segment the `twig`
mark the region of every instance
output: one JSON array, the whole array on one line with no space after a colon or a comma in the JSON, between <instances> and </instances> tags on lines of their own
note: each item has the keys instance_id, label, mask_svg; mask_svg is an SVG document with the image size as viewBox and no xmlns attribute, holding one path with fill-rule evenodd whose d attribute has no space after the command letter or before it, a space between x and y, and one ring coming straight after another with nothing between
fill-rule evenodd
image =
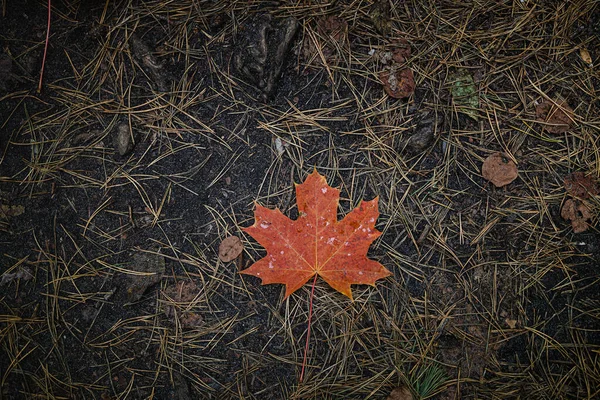
<instances>
[{"instance_id":1,"label":"twig","mask_svg":"<svg viewBox=\"0 0 600 400\"><path fill-rule=\"evenodd\" d=\"M315 274L312 285L310 300L309 305L309 311L308 322L307 335L305 347L303 360L301 374L299 380L300 384L303 380L307 358L307 355L309 346L309 342L311 330L311 324L313 305L314 291L318 274Z\"/></svg>"},{"instance_id":2,"label":"twig","mask_svg":"<svg viewBox=\"0 0 600 400\"><path fill-rule=\"evenodd\" d=\"M46 58L48 45L49 41L50 28L51 24L51 0L48 0L48 9L47 26L47 30L45 43L44 52L43 56L39 82L37 92L40 93L42 88L43 77Z\"/></svg>"}]
</instances>

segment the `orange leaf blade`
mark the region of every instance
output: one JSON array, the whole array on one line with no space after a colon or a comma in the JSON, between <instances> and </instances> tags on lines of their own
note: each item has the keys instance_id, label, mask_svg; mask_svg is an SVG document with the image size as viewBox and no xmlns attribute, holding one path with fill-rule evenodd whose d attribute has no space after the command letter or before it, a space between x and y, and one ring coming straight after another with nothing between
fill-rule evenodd
<instances>
[{"instance_id":1,"label":"orange leaf blade","mask_svg":"<svg viewBox=\"0 0 600 400\"><path fill-rule=\"evenodd\" d=\"M339 204L339 190L331 187L327 184L326 179L315 170L302 184L296 185L297 202L300 216L294 221L282 214L280 210L271 210L257 204L255 212L255 223L244 230L262 245L268 251L266 256L241 273L255 276L262 279L262 284L280 283L286 285L286 298L301 287L316 274L320 275L330 286L352 299L351 284L365 284L374 285L376 280L387 277L391 274L383 265L366 257L371 244L381 233L374 227L378 216L378 198L363 202L340 221L337 221L337 211Z\"/></svg>"}]
</instances>

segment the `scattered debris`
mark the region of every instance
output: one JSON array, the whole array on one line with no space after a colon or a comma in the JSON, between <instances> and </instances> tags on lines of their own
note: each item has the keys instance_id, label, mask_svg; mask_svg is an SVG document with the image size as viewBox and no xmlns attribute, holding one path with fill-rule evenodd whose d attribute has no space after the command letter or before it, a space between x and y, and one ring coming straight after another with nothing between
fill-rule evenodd
<instances>
[{"instance_id":1,"label":"scattered debris","mask_svg":"<svg viewBox=\"0 0 600 400\"><path fill-rule=\"evenodd\" d=\"M402 386L394 388L387 398L387 400L413 400L413 397L411 392L408 388L404 386Z\"/></svg>"},{"instance_id":2,"label":"scattered debris","mask_svg":"<svg viewBox=\"0 0 600 400\"><path fill-rule=\"evenodd\" d=\"M405 67L406 59L410 57L411 51L410 45L405 39L400 39L394 44L395 48L391 51L383 52L380 56L380 61L386 65L384 70L380 72L379 77L383 85L385 92L391 97L399 99L408 97L413 94L416 87L414 79L414 74L410 68Z\"/></svg>"},{"instance_id":3,"label":"scattered debris","mask_svg":"<svg viewBox=\"0 0 600 400\"><path fill-rule=\"evenodd\" d=\"M439 131L443 122L441 115L437 114L431 109L420 111L415 114L416 127L405 143L403 148L412 154L416 154L420 153L429 147L433 142L436 135Z\"/></svg>"},{"instance_id":4,"label":"scattered debris","mask_svg":"<svg viewBox=\"0 0 600 400\"><path fill-rule=\"evenodd\" d=\"M0 281L0 286L7 284L15 280L21 279L25 281L31 280L33 278L33 274L30 268L25 266L18 267L16 272L12 273L5 272L2 276L2 278Z\"/></svg>"},{"instance_id":5,"label":"scattered debris","mask_svg":"<svg viewBox=\"0 0 600 400\"><path fill-rule=\"evenodd\" d=\"M414 91L416 86L414 80L413 71L407 68L398 70L393 67L388 71L382 71L379 75L379 77L384 86L385 92L391 97L399 99L409 97Z\"/></svg>"},{"instance_id":6,"label":"scattered debris","mask_svg":"<svg viewBox=\"0 0 600 400\"><path fill-rule=\"evenodd\" d=\"M492 154L485 159L482 166L482 176L487 180L494 184L497 187L501 187L507 185L515 180L518 175L518 170L516 164L504 153L497 152L497 153Z\"/></svg>"},{"instance_id":7,"label":"scattered debris","mask_svg":"<svg viewBox=\"0 0 600 400\"><path fill-rule=\"evenodd\" d=\"M4 218L5 219L18 216L24 213L25 209L25 207L21 205L0 204L0 219Z\"/></svg>"},{"instance_id":8,"label":"scattered debris","mask_svg":"<svg viewBox=\"0 0 600 400\"><path fill-rule=\"evenodd\" d=\"M124 156L130 153L134 149L134 144L133 135L127 122L122 122L117 125L115 135L115 146L119 155Z\"/></svg>"},{"instance_id":9,"label":"scattered debris","mask_svg":"<svg viewBox=\"0 0 600 400\"><path fill-rule=\"evenodd\" d=\"M571 196L582 199L587 199L600 193L600 187L594 178L582 172L574 172L564 177L563 181L566 190Z\"/></svg>"},{"instance_id":10,"label":"scattered debris","mask_svg":"<svg viewBox=\"0 0 600 400\"><path fill-rule=\"evenodd\" d=\"M536 106L536 115L537 121L543 124L543 128L549 133L558 134L564 133L570 129L573 123L573 119L574 113L572 109L565 100L550 101L545 100Z\"/></svg>"},{"instance_id":11,"label":"scattered debris","mask_svg":"<svg viewBox=\"0 0 600 400\"><path fill-rule=\"evenodd\" d=\"M592 217L593 215L589 207L582 201L575 199L567 199L564 203L561 212L561 217L566 220L570 220L574 233L580 233L585 231L590 227L588 222Z\"/></svg>"},{"instance_id":12,"label":"scattered debris","mask_svg":"<svg viewBox=\"0 0 600 400\"><path fill-rule=\"evenodd\" d=\"M128 269L131 272L127 274L127 301L132 302L140 300L148 288L161 280L165 270L165 261L163 256L159 254L155 254L139 252L134 254Z\"/></svg>"},{"instance_id":13,"label":"scattered debris","mask_svg":"<svg viewBox=\"0 0 600 400\"><path fill-rule=\"evenodd\" d=\"M593 67L593 63L592 58L589 52L586 48L582 47L580 49L580 56L583 62L587 64L589 68Z\"/></svg>"},{"instance_id":14,"label":"scattered debris","mask_svg":"<svg viewBox=\"0 0 600 400\"><path fill-rule=\"evenodd\" d=\"M347 49L348 41L348 25L345 19L334 15L318 18L316 29L316 35L307 33L305 34L302 46L302 55L307 65L312 68L320 67L324 65L331 66L337 65L340 59L340 49Z\"/></svg>"},{"instance_id":15,"label":"scattered debris","mask_svg":"<svg viewBox=\"0 0 600 400\"><path fill-rule=\"evenodd\" d=\"M242 252L244 248L242 243L238 236L229 236L222 241L219 247L219 258L224 262L228 262L232 261L238 257Z\"/></svg>"},{"instance_id":16,"label":"scattered debris","mask_svg":"<svg viewBox=\"0 0 600 400\"><path fill-rule=\"evenodd\" d=\"M479 111L479 95L473 78L469 72L464 69L460 69L450 76L451 85L450 89L455 107L456 107L457 111L466 115L476 121L479 121L478 109Z\"/></svg>"},{"instance_id":17,"label":"scattered debris","mask_svg":"<svg viewBox=\"0 0 600 400\"><path fill-rule=\"evenodd\" d=\"M518 321L514 319L505 318L505 322L510 329L515 329Z\"/></svg>"},{"instance_id":18,"label":"scattered debris","mask_svg":"<svg viewBox=\"0 0 600 400\"><path fill-rule=\"evenodd\" d=\"M370 16L371 20L377 31L384 35L388 35L391 31L392 27L392 22L390 16L391 11L390 6L389 0L376 0L370 12Z\"/></svg>"},{"instance_id":19,"label":"scattered debris","mask_svg":"<svg viewBox=\"0 0 600 400\"><path fill-rule=\"evenodd\" d=\"M168 287L162 291L162 296L166 303L164 310L165 313L176 325L178 321L183 328L189 329L197 327L203 324L203 319L201 315L190 311L198 294L199 290L196 284L191 281L181 281Z\"/></svg>"},{"instance_id":20,"label":"scattered debris","mask_svg":"<svg viewBox=\"0 0 600 400\"><path fill-rule=\"evenodd\" d=\"M272 96L276 89L282 66L298 27L298 22L294 17L275 22L270 14L263 14L241 28L241 34L238 38L233 60L235 69L242 79L262 91L262 100L266 101Z\"/></svg>"},{"instance_id":21,"label":"scattered debris","mask_svg":"<svg viewBox=\"0 0 600 400\"><path fill-rule=\"evenodd\" d=\"M142 63L142 65L149 74L153 82L156 84L158 91L165 92L169 89L164 76L163 66L152 53L149 47L137 34L133 33L130 37L130 45L135 59Z\"/></svg>"},{"instance_id":22,"label":"scattered debris","mask_svg":"<svg viewBox=\"0 0 600 400\"><path fill-rule=\"evenodd\" d=\"M283 141L282 140L280 137L276 137L274 140L274 145L276 152L277 156L279 157L283 155L285 151L285 147L289 146L288 145L288 143Z\"/></svg>"}]
</instances>

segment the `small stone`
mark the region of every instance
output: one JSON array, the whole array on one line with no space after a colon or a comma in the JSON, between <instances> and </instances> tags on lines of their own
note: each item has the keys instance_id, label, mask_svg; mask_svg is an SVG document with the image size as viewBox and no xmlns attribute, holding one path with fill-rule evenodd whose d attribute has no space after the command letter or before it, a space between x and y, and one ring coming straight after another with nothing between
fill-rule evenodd
<instances>
[{"instance_id":1,"label":"small stone","mask_svg":"<svg viewBox=\"0 0 600 400\"><path fill-rule=\"evenodd\" d=\"M115 142L115 146L119 155L124 156L131 152L134 146L132 133L129 128L129 124L126 122L122 122L116 127Z\"/></svg>"},{"instance_id":2,"label":"small stone","mask_svg":"<svg viewBox=\"0 0 600 400\"><path fill-rule=\"evenodd\" d=\"M408 151L413 154L418 154L427 149L433 142L435 138L439 133L443 122L442 117L439 113L438 115L432 110L427 110L425 111L418 111L416 117L416 126L412 134L408 138L404 147Z\"/></svg>"},{"instance_id":3,"label":"small stone","mask_svg":"<svg viewBox=\"0 0 600 400\"><path fill-rule=\"evenodd\" d=\"M165 261L163 256L159 254L155 254L139 252L133 255L132 260L128 268L131 273L127 275L127 298L129 302L134 302L140 300L148 288L161 280L165 270Z\"/></svg>"},{"instance_id":4,"label":"small stone","mask_svg":"<svg viewBox=\"0 0 600 400\"><path fill-rule=\"evenodd\" d=\"M401 386L402 387L397 387L393 389L389 396L388 395L387 400L413 400L413 397L410 391L407 387Z\"/></svg>"}]
</instances>

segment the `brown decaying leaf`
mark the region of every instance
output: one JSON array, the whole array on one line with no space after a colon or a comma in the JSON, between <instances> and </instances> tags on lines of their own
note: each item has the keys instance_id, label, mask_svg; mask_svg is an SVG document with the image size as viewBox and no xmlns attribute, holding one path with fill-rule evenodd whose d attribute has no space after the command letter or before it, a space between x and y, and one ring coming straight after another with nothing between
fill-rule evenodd
<instances>
[{"instance_id":1,"label":"brown decaying leaf","mask_svg":"<svg viewBox=\"0 0 600 400\"><path fill-rule=\"evenodd\" d=\"M573 123L573 118L574 114L573 110L566 101L562 100L552 101L545 100L536 106L536 117L538 121L544 124L543 127L547 132L555 134L560 134L569 130Z\"/></svg>"},{"instance_id":2,"label":"brown decaying leaf","mask_svg":"<svg viewBox=\"0 0 600 400\"><path fill-rule=\"evenodd\" d=\"M482 176L487 180L494 184L497 187L502 187L514 181L518 175L518 170L516 165L506 154L499 152L492 154L485 159L482 166Z\"/></svg>"},{"instance_id":3,"label":"brown decaying leaf","mask_svg":"<svg viewBox=\"0 0 600 400\"><path fill-rule=\"evenodd\" d=\"M407 387L401 386L393 389L391 393L389 395L386 400L413 400L413 397L410 391Z\"/></svg>"},{"instance_id":4,"label":"brown decaying leaf","mask_svg":"<svg viewBox=\"0 0 600 400\"><path fill-rule=\"evenodd\" d=\"M202 316L190 310L191 306L199 291L199 290L195 283L191 281L181 281L176 284L168 287L162 291L163 298L167 301L164 311L167 317L173 320L178 317L179 322L183 328L194 328L200 326L203 322Z\"/></svg>"},{"instance_id":5,"label":"brown decaying leaf","mask_svg":"<svg viewBox=\"0 0 600 400\"><path fill-rule=\"evenodd\" d=\"M374 227L378 216L378 198L368 201L363 201L340 221L337 220L340 191L328 185L324 176L315 171L307 177L304 183L296 185L296 192L299 216L297 220L291 220L278 209L272 210L256 204L255 223L244 230L267 249L267 255L242 272L262 279L262 284L281 283L286 285L286 298L316 275L320 276L333 288L352 299L351 284L365 284L374 285L377 280L388 276L392 273L378 262L367 258L367 253L371 243L382 234Z\"/></svg>"},{"instance_id":6,"label":"brown decaying leaf","mask_svg":"<svg viewBox=\"0 0 600 400\"><path fill-rule=\"evenodd\" d=\"M302 47L302 52L304 59L314 67L317 65L322 65L323 61L329 65L335 65L338 58L337 56L340 49L345 47L348 39L348 23L341 17L335 15L331 15L326 17L321 17L317 22L316 30L317 36L310 35L306 35Z\"/></svg>"},{"instance_id":7,"label":"brown decaying leaf","mask_svg":"<svg viewBox=\"0 0 600 400\"><path fill-rule=\"evenodd\" d=\"M563 205L561 212L562 218L566 220L570 220L574 233L580 233L586 231L589 227L588 221L592 218L592 213L588 206L583 202L576 199L567 199Z\"/></svg>"},{"instance_id":8,"label":"brown decaying leaf","mask_svg":"<svg viewBox=\"0 0 600 400\"><path fill-rule=\"evenodd\" d=\"M237 258L242 252L244 247L240 239L236 236L229 236L222 241L219 247L219 258L224 262L229 262Z\"/></svg>"},{"instance_id":9,"label":"brown decaying leaf","mask_svg":"<svg viewBox=\"0 0 600 400\"><path fill-rule=\"evenodd\" d=\"M399 99L409 97L414 91L416 87L412 70L406 68L398 70L393 69L380 72L379 77L383 85L385 92L391 97Z\"/></svg>"},{"instance_id":10,"label":"brown decaying leaf","mask_svg":"<svg viewBox=\"0 0 600 400\"><path fill-rule=\"evenodd\" d=\"M596 180L592 176L586 175L582 172L574 172L564 177L563 181L566 190L571 196L582 199L587 199L600 193L600 188Z\"/></svg>"},{"instance_id":11,"label":"brown decaying leaf","mask_svg":"<svg viewBox=\"0 0 600 400\"><path fill-rule=\"evenodd\" d=\"M383 64L387 64L384 70L379 73L379 77L383 85L385 92L391 97L400 99L408 97L413 94L416 86L414 79L414 75L411 69L404 66L403 65L411 53L411 48L409 43L404 39L399 39L394 43L394 47L392 51L387 51L380 54L380 60Z\"/></svg>"}]
</instances>

